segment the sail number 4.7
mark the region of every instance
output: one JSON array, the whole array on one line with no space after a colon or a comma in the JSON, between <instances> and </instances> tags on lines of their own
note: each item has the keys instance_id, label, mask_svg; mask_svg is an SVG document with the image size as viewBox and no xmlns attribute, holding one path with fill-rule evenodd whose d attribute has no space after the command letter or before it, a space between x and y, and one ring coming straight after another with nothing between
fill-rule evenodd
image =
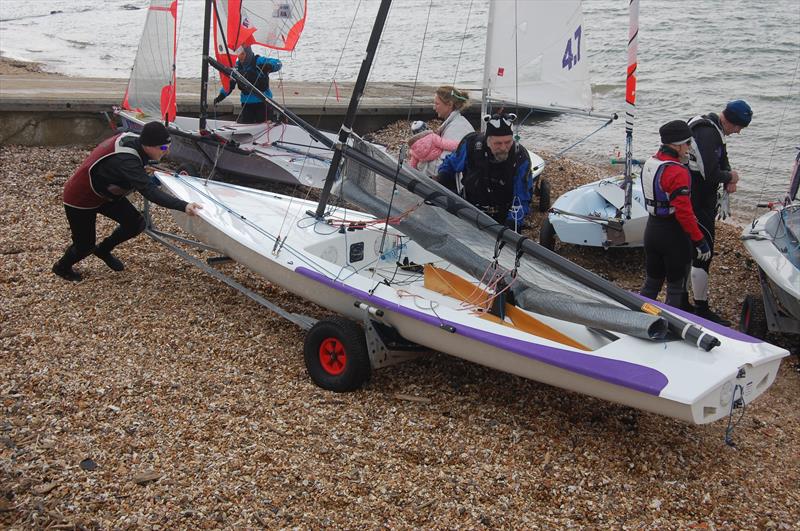
<instances>
[{"instance_id":1,"label":"sail number 4.7","mask_svg":"<svg viewBox=\"0 0 800 531\"><path fill-rule=\"evenodd\" d=\"M581 29L579 25L573 34L575 35L567 40L564 54L562 60L562 68L572 69L580 60ZM573 39L575 42L575 52L573 55Z\"/></svg>"}]
</instances>

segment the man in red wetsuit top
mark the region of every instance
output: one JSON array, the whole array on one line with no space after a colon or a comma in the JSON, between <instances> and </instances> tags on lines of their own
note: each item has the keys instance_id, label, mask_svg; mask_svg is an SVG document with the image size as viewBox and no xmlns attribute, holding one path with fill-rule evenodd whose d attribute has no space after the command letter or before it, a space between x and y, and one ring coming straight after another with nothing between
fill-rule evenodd
<instances>
[{"instance_id":1,"label":"man in red wetsuit top","mask_svg":"<svg viewBox=\"0 0 800 531\"><path fill-rule=\"evenodd\" d=\"M704 262L710 259L711 250L698 225L691 203L691 176L685 164L691 146L692 132L687 123L680 120L674 120L663 125L659 130L662 145L657 153L646 161L642 169L641 178L646 208L649 214L644 236L646 279L639 293L652 299L656 299L666 278L667 286L666 303L674 307L692 311L688 299L687 281L693 257Z\"/></svg>"},{"instance_id":2,"label":"man in red wetsuit top","mask_svg":"<svg viewBox=\"0 0 800 531\"><path fill-rule=\"evenodd\" d=\"M122 133L105 140L94 149L65 184L63 197L66 215L71 230L72 244L52 269L55 274L69 281L81 281L81 275L73 269L73 265L93 253L115 271L122 271L125 265L111 253L113 248L141 233L145 227L145 219L125 196L135 191L154 203L164 207L185 212L189 215L196 215L201 205L180 200L160 190L157 184L145 170L145 164L160 161L169 149L171 139L165 126L157 121L145 124L140 135L132 133ZM95 246L96 234L95 230L97 214L101 214L119 223L115 230L99 244Z\"/></svg>"}]
</instances>

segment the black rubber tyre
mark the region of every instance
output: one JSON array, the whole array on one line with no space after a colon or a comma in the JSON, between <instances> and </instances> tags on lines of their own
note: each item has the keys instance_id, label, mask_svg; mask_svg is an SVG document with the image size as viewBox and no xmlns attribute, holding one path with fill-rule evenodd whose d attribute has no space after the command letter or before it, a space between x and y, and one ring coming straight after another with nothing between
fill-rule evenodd
<instances>
[{"instance_id":1,"label":"black rubber tyre","mask_svg":"<svg viewBox=\"0 0 800 531\"><path fill-rule=\"evenodd\" d=\"M307 333L304 342L304 359L309 375L316 385L324 389L336 392L347 392L356 390L369 380L371 373L371 367L364 332L358 324L347 319L337 317L317 322Z\"/></svg>"},{"instance_id":2,"label":"black rubber tyre","mask_svg":"<svg viewBox=\"0 0 800 531\"><path fill-rule=\"evenodd\" d=\"M538 205L538 212L546 212L550 209L551 205L551 187L549 182L540 176L540 182L538 188L538 194L539 198Z\"/></svg>"},{"instance_id":3,"label":"black rubber tyre","mask_svg":"<svg viewBox=\"0 0 800 531\"><path fill-rule=\"evenodd\" d=\"M539 233L539 244L551 251L555 249L556 237L556 233L553 227L548 218L545 218L542 223Z\"/></svg>"},{"instance_id":4,"label":"black rubber tyre","mask_svg":"<svg viewBox=\"0 0 800 531\"><path fill-rule=\"evenodd\" d=\"M176 172L179 174L184 174L189 176L200 177L200 172L198 168L194 164L188 163L183 163L177 168Z\"/></svg>"},{"instance_id":5,"label":"black rubber tyre","mask_svg":"<svg viewBox=\"0 0 800 531\"><path fill-rule=\"evenodd\" d=\"M739 330L753 337L761 339L765 339L768 332L768 327L763 299L759 296L751 295L747 295L743 303L742 308L739 325Z\"/></svg>"}]
</instances>

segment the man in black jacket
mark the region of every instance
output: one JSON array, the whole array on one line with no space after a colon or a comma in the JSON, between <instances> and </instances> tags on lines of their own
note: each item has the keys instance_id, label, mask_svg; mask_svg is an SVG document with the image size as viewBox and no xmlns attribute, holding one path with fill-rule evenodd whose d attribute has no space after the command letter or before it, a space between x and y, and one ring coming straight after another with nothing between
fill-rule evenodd
<instances>
[{"instance_id":1,"label":"man in black jacket","mask_svg":"<svg viewBox=\"0 0 800 531\"><path fill-rule=\"evenodd\" d=\"M141 135L129 133L118 134L100 143L89 155L65 184L63 197L65 210L72 237L72 244L52 269L55 274L69 281L80 281L83 277L73 269L73 265L93 253L115 271L122 271L125 265L111 253L112 249L142 232L145 227L145 219L125 196L136 191L152 202L165 207L194 215L203 207L199 204L182 201L162 191L145 170L145 165L151 161L158 162L168 151L171 139L165 126L158 122L150 122L144 126ZM119 223L116 230L95 247L97 214L101 214Z\"/></svg>"},{"instance_id":2,"label":"man in black jacket","mask_svg":"<svg viewBox=\"0 0 800 531\"><path fill-rule=\"evenodd\" d=\"M692 148L690 152L689 167L692 178L692 198L693 208L701 230L709 243L713 254L715 234L715 222L718 210L718 196L721 186L728 193L735 193L739 177L738 172L732 169L729 163L725 140L726 136L740 133L752 120L752 109L744 100L735 100L728 103L723 111L718 115L714 113L694 117L688 122L693 134ZM703 261L696 259L692 263L691 276L695 313L699 316L727 326L729 322L710 309L708 301L708 279L711 260Z\"/></svg>"}]
</instances>

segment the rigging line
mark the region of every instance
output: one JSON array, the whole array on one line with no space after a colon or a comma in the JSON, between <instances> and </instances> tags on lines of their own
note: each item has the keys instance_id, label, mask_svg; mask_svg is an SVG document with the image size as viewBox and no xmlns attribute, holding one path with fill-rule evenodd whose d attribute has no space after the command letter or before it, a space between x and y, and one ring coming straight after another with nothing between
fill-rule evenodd
<instances>
[{"instance_id":1,"label":"rigging line","mask_svg":"<svg viewBox=\"0 0 800 531\"><path fill-rule=\"evenodd\" d=\"M466 39L467 32L469 28L469 24L471 13L472 8L474 0L471 0L468 8L468 12L465 25L460 48L453 77L452 87L456 85L457 78L460 65L460 61L463 54L464 43Z\"/></svg>"},{"instance_id":2,"label":"rigging line","mask_svg":"<svg viewBox=\"0 0 800 531\"><path fill-rule=\"evenodd\" d=\"M761 183L761 187L757 203L761 203L763 198L764 191L766 184L766 175L769 175L770 170L773 158L780 135L780 133L785 116L791 100L791 97L798 71L798 67L800 67L800 56L797 61L790 85L789 90L781 117L771 151L767 168Z\"/></svg>"},{"instance_id":3,"label":"rigging line","mask_svg":"<svg viewBox=\"0 0 800 531\"><path fill-rule=\"evenodd\" d=\"M325 110L331 90L335 83L336 76L341 65L345 51L351 35L358 14L363 0L359 0L359 1L354 12L353 18L344 42L342 48L339 58L334 69L333 74L331 77L331 83L329 83L327 92L323 101L323 108ZM322 116L320 115L317 120L317 127L321 122Z\"/></svg>"},{"instance_id":4,"label":"rigging line","mask_svg":"<svg viewBox=\"0 0 800 531\"><path fill-rule=\"evenodd\" d=\"M519 79L518 81L519 74L518 51L519 42L518 44L519 26L517 8L518 4L515 0L514 7L514 20L515 24L514 29L514 57L515 79L515 108L516 114L519 114Z\"/></svg>"},{"instance_id":5,"label":"rigging line","mask_svg":"<svg viewBox=\"0 0 800 531\"><path fill-rule=\"evenodd\" d=\"M429 0L429 5L426 22L419 54L414 80L412 87L412 91L409 102L408 110L407 121L411 121L411 113L418 81L420 68L424 49L426 41L433 1L434 0Z\"/></svg>"},{"instance_id":6,"label":"rigging line","mask_svg":"<svg viewBox=\"0 0 800 531\"><path fill-rule=\"evenodd\" d=\"M583 138L574 143L556 154L555 157L557 159L561 157L568 151L580 144L592 136L611 124L615 119L612 117L606 121L606 122Z\"/></svg>"}]
</instances>

